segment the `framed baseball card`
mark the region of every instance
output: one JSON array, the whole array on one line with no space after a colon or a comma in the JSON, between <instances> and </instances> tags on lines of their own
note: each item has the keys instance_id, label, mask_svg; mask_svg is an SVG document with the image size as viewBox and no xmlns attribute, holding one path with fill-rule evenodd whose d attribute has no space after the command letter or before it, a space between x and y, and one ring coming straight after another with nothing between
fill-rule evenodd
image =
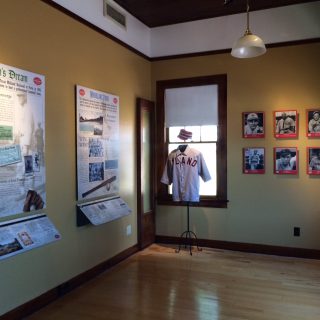
<instances>
[{"instance_id":1,"label":"framed baseball card","mask_svg":"<svg viewBox=\"0 0 320 320\"><path fill-rule=\"evenodd\" d=\"M264 112L244 112L242 113L243 129L243 137L246 138L263 138L265 137L264 118Z\"/></svg>"},{"instance_id":2,"label":"framed baseball card","mask_svg":"<svg viewBox=\"0 0 320 320\"><path fill-rule=\"evenodd\" d=\"M312 175L320 175L320 147L307 147L307 174Z\"/></svg>"},{"instance_id":3,"label":"framed baseball card","mask_svg":"<svg viewBox=\"0 0 320 320\"><path fill-rule=\"evenodd\" d=\"M243 173L246 174L264 174L265 172L265 148L259 147L251 147L247 148L243 148Z\"/></svg>"},{"instance_id":4,"label":"framed baseball card","mask_svg":"<svg viewBox=\"0 0 320 320\"><path fill-rule=\"evenodd\" d=\"M277 174L298 174L298 151L296 147L275 147L274 150L274 173Z\"/></svg>"},{"instance_id":5,"label":"framed baseball card","mask_svg":"<svg viewBox=\"0 0 320 320\"><path fill-rule=\"evenodd\" d=\"M306 118L307 124L306 122L307 133L307 137L316 137L320 138L320 107L317 109L306 110Z\"/></svg>"},{"instance_id":6,"label":"framed baseball card","mask_svg":"<svg viewBox=\"0 0 320 320\"><path fill-rule=\"evenodd\" d=\"M274 136L277 138L296 138L298 135L298 114L296 110L284 110L280 111L274 111Z\"/></svg>"}]
</instances>

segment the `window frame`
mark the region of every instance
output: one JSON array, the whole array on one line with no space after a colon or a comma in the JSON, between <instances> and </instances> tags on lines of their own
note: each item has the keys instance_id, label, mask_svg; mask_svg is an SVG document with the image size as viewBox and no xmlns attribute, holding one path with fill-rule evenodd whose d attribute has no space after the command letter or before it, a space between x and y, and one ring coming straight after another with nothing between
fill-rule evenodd
<instances>
[{"instance_id":1,"label":"window frame","mask_svg":"<svg viewBox=\"0 0 320 320\"><path fill-rule=\"evenodd\" d=\"M157 204L162 205L168 205L179 206L183 203L173 201L171 196L168 192L168 187L160 182L166 160L168 156L168 141L169 129L165 127L165 107L164 103L165 91L167 89L186 87L208 85L218 85L218 139L216 143L217 149L217 192L216 196L201 196L199 202L190 204L193 206L208 207L227 208L228 199L227 196L227 75L225 74L168 80L161 80L156 82L156 114L157 118L156 135L156 157L157 161L156 165L157 169Z\"/></svg>"}]
</instances>

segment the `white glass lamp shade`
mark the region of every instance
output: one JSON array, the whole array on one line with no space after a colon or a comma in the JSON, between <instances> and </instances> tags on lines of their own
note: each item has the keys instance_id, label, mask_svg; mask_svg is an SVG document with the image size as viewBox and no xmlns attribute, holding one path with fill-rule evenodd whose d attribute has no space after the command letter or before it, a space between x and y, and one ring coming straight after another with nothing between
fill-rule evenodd
<instances>
[{"instance_id":1,"label":"white glass lamp shade","mask_svg":"<svg viewBox=\"0 0 320 320\"><path fill-rule=\"evenodd\" d=\"M262 39L255 35L247 32L246 31L245 35L238 39L235 43L232 49L231 54L233 56L237 58L250 58L259 56L265 53L266 52L266 48Z\"/></svg>"}]
</instances>

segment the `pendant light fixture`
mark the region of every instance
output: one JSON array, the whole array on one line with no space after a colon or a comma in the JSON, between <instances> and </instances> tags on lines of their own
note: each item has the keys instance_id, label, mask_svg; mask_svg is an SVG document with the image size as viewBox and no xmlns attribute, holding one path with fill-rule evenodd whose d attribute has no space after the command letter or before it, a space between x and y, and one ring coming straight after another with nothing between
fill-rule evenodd
<instances>
[{"instance_id":1,"label":"pendant light fixture","mask_svg":"<svg viewBox=\"0 0 320 320\"><path fill-rule=\"evenodd\" d=\"M249 28L249 0L247 0L247 25L246 30L244 36L243 36L236 41L232 49L231 54L233 57L240 58L250 58L259 56L265 53L266 51L265 45L262 39L259 37L253 34L252 33Z\"/></svg>"}]
</instances>

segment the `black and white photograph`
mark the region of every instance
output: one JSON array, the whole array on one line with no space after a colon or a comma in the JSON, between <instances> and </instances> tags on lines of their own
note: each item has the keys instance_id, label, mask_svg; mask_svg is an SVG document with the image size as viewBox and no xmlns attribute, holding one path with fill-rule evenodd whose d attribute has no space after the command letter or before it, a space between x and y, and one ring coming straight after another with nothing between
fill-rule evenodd
<instances>
[{"instance_id":1,"label":"black and white photograph","mask_svg":"<svg viewBox=\"0 0 320 320\"><path fill-rule=\"evenodd\" d=\"M41 158L39 154L40 153L35 153L33 159L33 171L35 172L39 172L40 170Z\"/></svg>"},{"instance_id":2,"label":"black and white photograph","mask_svg":"<svg viewBox=\"0 0 320 320\"><path fill-rule=\"evenodd\" d=\"M320 147L307 147L307 174L312 175L320 175Z\"/></svg>"},{"instance_id":3,"label":"black and white photograph","mask_svg":"<svg viewBox=\"0 0 320 320\"><path fill-rule=\"evenodd\" d=\"M307 125L306 123L307 131L307 137L319 137L320 139L320 107L317 109L306 110L306 115Z\"/></svg>"},{"instance_id":4,"label":"black and white photograph","mask_svg":"<svg viewBox=\"0 0 320 320\"><path fill-rule=\"evenodd\" d=\"M24 156L25 172L25 174L31 174L33 171L33 157L30 155L26 155L28 156Z\"/></svg>"},{"instance_id":5,"label":"black and white photograph","mask_svg":"<svg viewBox=\"0 0 320 320\"><path fill-rule=\"evenodd\" d=\"M264 112L243 112L242 116L243 124L243 137L246 138L263 138L265 137L264 118Z\"/></svg>"},{"instance_id":6,"label":"black and white photograph","mask_svg":"<svg viewBox=\"0 0 320 320\"><path fill-rule=\"evenodd\" d=\"M264 174L265 172L265 148L261 147L252 147L248 148L243 148L243 173L248 174Z\"/></svg>"},{"instance_id":7,"label":"black and white photograph","mask_svg":"<svg viewBox=\"0 0 320 320\"><path fill-rule=\"evenodd\" d=\"M296 147L275 147L274 150L274 173L277 174L297 174L298 172L298 151Z\"/></svg>"},{"instance_id":8,"label":"black and white photograph","mask_svg":"<svg viewBox=\"0 0 320 320\"><path fill-rule=\"evenodd\" d=\"M89 163L89 182L99 181L103 181L104 179L104 167L103 162L98 162L94 163Z\"/></svg>"},{"instance_id":9,"label":"black and white photograph","mask_svg":"<svg viewBox=\"0 0 320 320\"><path fill-rule=\"evenodd\" d=\"M296 138L298 135L298 114L296 110L285 110L281 111L274 111L274 136L277 138Z\"/></svg>"},{"instance_id":10,"label":"black and white photograph","mask_svg":"<svg viewBox=\"0 0 320 320\"><path fill-rule=\"evenodd\" d=\"M103 132L103 118L102 116L92 117L81 115L79 117L79 127L80 131L84 132L88 132L94 135L97 135L102 136Z\"/></svg>"},{"instance_id":11,"label":"black and white photograph","mask_svg":"<svg viewBox=\"0 0 320 320\"><path fill-rule=\"evenodd\" d=\"M103 142L101 139L95 138L89 138L89 157L102 157L104 156L103 147Z\"/></svg>"}]
</instances>

